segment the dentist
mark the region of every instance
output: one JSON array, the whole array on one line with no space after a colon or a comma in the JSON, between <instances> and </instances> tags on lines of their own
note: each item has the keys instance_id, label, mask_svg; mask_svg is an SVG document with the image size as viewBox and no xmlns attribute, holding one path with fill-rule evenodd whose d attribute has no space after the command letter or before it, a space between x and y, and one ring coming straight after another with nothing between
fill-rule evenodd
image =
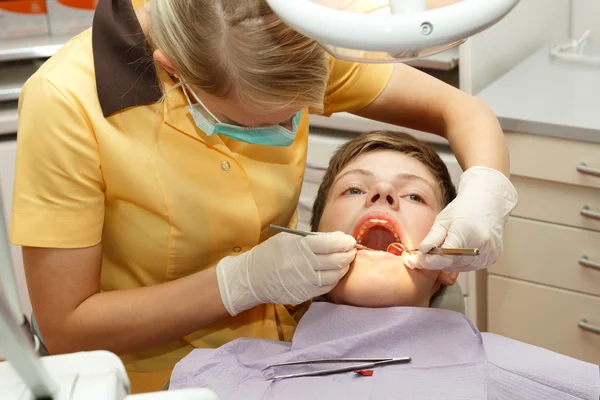
<instances>
[{"instance_id":1,"label":"dentist","mask_svg":"<svg viewBox=\"0 0 600 400\"><path fill-rule=\"evenodd\" d=\"M446 136L465 171L456 200L443 211L421 248L440 245L481 248L483 255L466 265L439 257L421 256L412 261L413 268L480 269L494 262L500 254L504 224L518 197L508 179L509 159L502 131L492 111L478 100L406 65L361 65L328 58L323 48L284 25L261 0L163 0L157 1L105 0L99 1L92 28L73 38L25 83L19 102L18 150L10 233L12 244L23 246L24 264L33 311L45 345L52 354L100 349L117 352L126 364L134 393L158 390L165 385L175 364L194 348L215 348L241 336L290 341L307 300L330 291L346 272L356 253L354 237L332 232L304 238L269 231L269 223L294 227L307 150L309 112L327 115L343 111L369 118Z\"/></svg>"}]
</instances>

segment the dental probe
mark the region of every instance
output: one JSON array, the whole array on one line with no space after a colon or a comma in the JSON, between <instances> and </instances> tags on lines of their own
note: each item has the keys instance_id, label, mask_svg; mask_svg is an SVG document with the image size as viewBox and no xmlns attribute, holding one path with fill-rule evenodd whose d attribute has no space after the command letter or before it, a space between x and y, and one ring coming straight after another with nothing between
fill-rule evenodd
<instances>
[{"instance_id":1,"label":"dental probe","mask_svg":"<svg viewBox=\"0 0 600 400\"><path fill-rule=\"evenodd\" d=\"M481 253L479 249L471 248L437 248L437 247L430 250L427 254L434 255L442 255L471 256L477 256ZM289 228L279 226L270 224L270 229L288 233L305 237L307 236L317 234L314 232L310 232ZM402 247L402 250L409 253L419 252L419 249L413 249L407 250L400 244L394 243L389 246L397 246ZM361 250L382 251L369 248L363 245L357 243L356 248Z\"/></svg>"},{"instance_id":2,"label":"dental probe","mask_svg":"<svg viewBox=\"0 0 600 400\"><path fill-rule=\"evenodd\" d=\"M309 235L314 235L317 233L313 232L309 232L290 228L283 227L271 224L270 229L283 232L305 237ZM377 250L369 248L363 245L357 243L356 246L357 249L364 250L379 251L381 250Z\"/></svg>"},{"instance_id":3,"label":"dental probe","mask_svg":"<svg viewBox=\"0 0 600 400\"><path fill-rule=\"evenodd\" d=\"M435 255L453 255L472 256L476 256L480 253L479 249L469 248L440 248L434 247L426 254ZM387 252L398 255L405 253L411 253L420 252L420 249L405 249L401 243L391 243L387 248Z\"/></svg>"},{"instance_id":4,"label":"dental probe","mask_svg":"<svg viewBox=\"0 0 600 400\"><path fill-rule=\"evenodd\" d=\"M426 254L433 255L451 255L472 256L477 256L481 253L479 249L471 248L433 248ZM419 249L404 250L409 253L419 252Z\"/></svg>"}]
</instances>

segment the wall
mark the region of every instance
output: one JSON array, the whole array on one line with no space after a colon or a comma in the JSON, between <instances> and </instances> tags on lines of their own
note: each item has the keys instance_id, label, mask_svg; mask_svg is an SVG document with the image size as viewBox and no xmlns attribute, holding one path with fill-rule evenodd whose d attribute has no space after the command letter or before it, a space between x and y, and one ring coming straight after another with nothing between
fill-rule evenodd
<instances>
[{"instance_id":1,"label":"wall","mask_svg":"<svg viewBox=\"0 0 600 400\"><path fill-rule=\"evenodd\" d=\"M491 83L545 44L554 44L561 43L569 37L570 19L570 2L566 0L521 0L509 14L495 25L469 39L459 50L460 64L460 88L469 93L475 94ZM599 2L600 0L589 0Z\"/></svg>"},{"instance_id":2,"label":"wall","mask_svg":"<svg viewBox=\"0 0 600 400\"><path fill-rule=\"evenodd\" d=\"M571 0L572 6L572 34L574 38L578 37L587 29L591 29L591 36L595 42L600 42L600 0Z\"/></svg>"}]
</instances>

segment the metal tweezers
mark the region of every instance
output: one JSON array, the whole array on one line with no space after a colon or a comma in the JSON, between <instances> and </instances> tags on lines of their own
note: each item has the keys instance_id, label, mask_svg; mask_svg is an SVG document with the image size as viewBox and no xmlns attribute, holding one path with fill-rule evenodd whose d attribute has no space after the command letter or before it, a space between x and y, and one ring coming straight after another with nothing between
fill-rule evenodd
<instances>
[{"instance_id":1,"label":"metal tweezers","mask_svg":"<svg viewBox=\"0 0 600 400\"><path fill-rule=\"evenodd\" d=\"M314 371L274 376L268 380L275 380L299 377L322 376L339 373L350 372L372 368L384 365L402 363L408 363L412 361L411 357L402 357L400 358L349 358L327 359L320 359L304 361L296 361L274 364L270 365L268 368L283 366L310 364L357 362L362 364L356 364L345 367L334 368Z\"/></svg>"},{"instance_id":2,"label":"metal tweezers","mask_svg":"<svg viewBox=\"0 0 600 400\"><path fill-rule=\"evenodd\" d=\"M479 249L471 248L434 248L426 254L435 255L450 255L473 256L478 256L480 253ZM271 223L270 229L278 231L292 234L302 236L315 235L315 232L308 232L300 230L273 225ZM358 244L356 244L357 249L369 250L373 250L365 246ZM408 249L404 251L411 253L418 252L420 251L417 249ZM380 250L375 250L373 251L382 251Z\"/></svg>"}]
</instances>

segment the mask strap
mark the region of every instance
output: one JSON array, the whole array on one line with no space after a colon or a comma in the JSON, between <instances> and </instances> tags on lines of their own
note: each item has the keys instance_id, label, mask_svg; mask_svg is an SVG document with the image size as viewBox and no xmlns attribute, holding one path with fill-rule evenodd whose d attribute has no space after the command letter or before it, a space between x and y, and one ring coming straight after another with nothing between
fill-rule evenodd
<instances>
[{"instance_id":1,"label":"mask strap","mask_svg":"<svg viewBox=\"0 0 600 400\"><path fill-rule=\"evenodd\" d=\"M190 89L189 88L187 84L182 83L182 90L186 98L189 105L192 106L192 103L188 95L186 88Z\"/></svg>"},{"instance_id":2,"label":"mask strap","mask_svg":"<svg viewBox=\"0 0 600 400\"><path fill-rule=\"evenodd\" d=\"M193 105L187 93L189 89L189 91L192 95L198 104L203 108L206 113L218 123L222 123L221 122L204 104L197 95L191 88L187 83L180 79L182 83L182 90L190 106L194 106Z\"/></svg>"}]
</instances>

